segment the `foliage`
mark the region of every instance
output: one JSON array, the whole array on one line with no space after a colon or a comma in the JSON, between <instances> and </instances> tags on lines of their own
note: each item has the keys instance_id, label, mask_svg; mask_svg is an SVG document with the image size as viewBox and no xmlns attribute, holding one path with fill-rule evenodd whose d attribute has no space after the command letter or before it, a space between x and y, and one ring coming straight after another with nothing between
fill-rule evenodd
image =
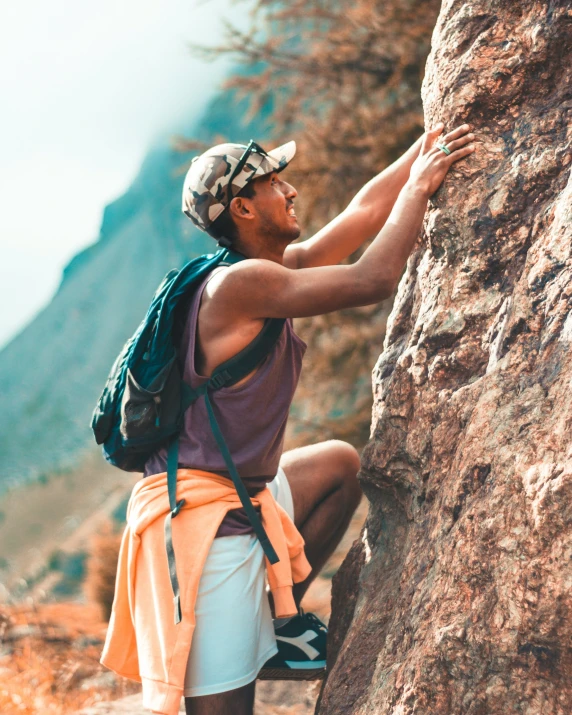
<instances>
[{"instance_id":1,"label":"foliage","mask_svg":"<svg viewBox=\"0 0 572 715\"><path fill-rule=\"evenodd\" d=\"M336 2L321 0L284 0L280 2L256 1L250 30L243 32L229 24L224 45L208 48L194 46L195 51L209 58L223 54L235 56L246 69L230 79L225 86L250 100L250 112L254 117L262 108L273 107L271 117L274 138L281 141L295 136L299 154L289 169L289 178L300 191L303 212L297 211L306 224L314 228L335 216L362 185L396 158L423 132L423 123L420 89L432 31L440 3L436 0L343 0Z\"/></svg>"}]
</instances>

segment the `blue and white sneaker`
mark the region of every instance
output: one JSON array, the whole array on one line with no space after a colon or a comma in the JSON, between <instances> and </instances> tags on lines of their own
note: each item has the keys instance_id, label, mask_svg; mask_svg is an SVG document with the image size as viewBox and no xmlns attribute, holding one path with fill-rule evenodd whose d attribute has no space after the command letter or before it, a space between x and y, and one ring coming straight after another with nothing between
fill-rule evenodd
<instances>
[{"instance_id":1,"label":"blue and white sneaker","mask_svg":"<svg viewBox=\"0 0 572 715\"><path fill-rule=\"evenodd\" d=\"M326 646L328 629L325 624L312 613L305 613L301 608L299 614L290 619L287 623L280 627L275 627L278 652L265 663L258 675L259 680L315 680L324 678L326 667Z\"/></svg>"}]
</instances>

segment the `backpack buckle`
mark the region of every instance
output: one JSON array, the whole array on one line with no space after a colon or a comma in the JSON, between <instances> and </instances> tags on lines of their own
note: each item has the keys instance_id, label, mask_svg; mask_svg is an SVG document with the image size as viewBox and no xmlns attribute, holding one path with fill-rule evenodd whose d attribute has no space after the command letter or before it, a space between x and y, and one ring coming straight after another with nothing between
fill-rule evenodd
<instances>
[{"instance_id":1,"label":"backpack buckle","mask_svg":"<svg viewBox=\"0 0 572 715\"><path fill-rule=\"evenodd\" d=\"M231 379L230 373L226 370L222 371L222 372L215 375L211 378L209 382L217 389L225 385L225 383Z\"/></svg>"}]
</instances>

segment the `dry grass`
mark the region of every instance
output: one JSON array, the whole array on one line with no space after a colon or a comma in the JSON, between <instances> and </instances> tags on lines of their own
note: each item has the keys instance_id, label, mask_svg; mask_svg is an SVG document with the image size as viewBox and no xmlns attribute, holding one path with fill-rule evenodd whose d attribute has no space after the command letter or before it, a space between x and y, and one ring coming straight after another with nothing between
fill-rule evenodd
<instances>
[{"instance_id":1,"label":"dry grass","mask_svg":"<svg viewBox=\"0 0 572 715\"><path fill-rule=\"evenodd\" d=\"M47 713L55 715L67 715L102 700L110 700L138 691L138 686L127 681L120 681L105 675L107 671L99 663L106 625L101 619L97 607L73 603L35 605L30 604L3 608L0 612L0 711L1 715Z\"/></svg>"}]
</instances>

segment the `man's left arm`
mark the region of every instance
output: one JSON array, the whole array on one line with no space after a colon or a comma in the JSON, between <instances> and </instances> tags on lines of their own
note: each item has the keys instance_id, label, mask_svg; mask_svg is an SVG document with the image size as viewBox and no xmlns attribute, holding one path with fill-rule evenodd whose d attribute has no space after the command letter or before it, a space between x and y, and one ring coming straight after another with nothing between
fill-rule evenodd
<instances>
[{"instance_id":1,"label":"man's left arm","mask_svg":"<svg viewBox=\"0 0 572 715\"><path fill-rule=\"evenodd\" d=\"M345 210L312 237L300 243L292 244L287 247L284 254L284 266L296 269L338 264L353 253L367 240L379 232L388 218L401 190L409 178L411 165L419 153L423 135L396 161L365 184L352 200Z\"/></svg>"}]
</instances>

